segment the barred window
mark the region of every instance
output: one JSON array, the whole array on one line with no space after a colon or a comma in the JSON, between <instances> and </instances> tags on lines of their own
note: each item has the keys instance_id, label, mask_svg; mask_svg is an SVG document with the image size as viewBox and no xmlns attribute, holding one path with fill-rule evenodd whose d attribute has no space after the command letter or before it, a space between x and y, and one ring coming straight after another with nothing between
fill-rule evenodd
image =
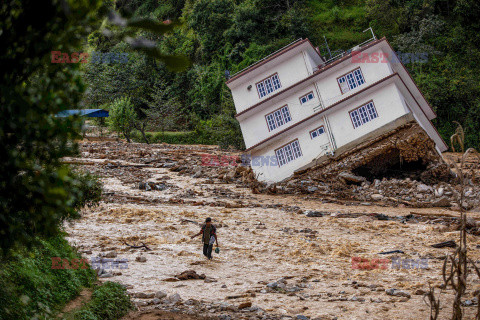
<instances>
[{"instance_id":1,"label":"barred window","mask_svg":"<svg viewBox=\"0 0 480 320\"><path fill-rule=\"evenodd\" d=\"M271 113L266 115L267 126L268 126L269 131L273 130L281 126L290 121L291 121L291 116L289 112L288 106L285 106L279 109L278 109Z\"/></svg>"},{"instance_id":2,"label":"barred window","mask_svg":"<svg viewBox=\"0 0 480 320\"><path fill-rule=\"evenodd\" d=\"M325 126L320 126L320 127L316 129L311 131L310 133L311 139L315 138L324 133L325 132L324 127Z\"/></svg>"},{"instance_id":3,"label":"barred window","mask_svg":"<svg viewBox=\"0 0 480 320\"><path fill-rule=\"evenodd\" d=\"M281 88L281 84L279 79L278 74L275 74L261 81L256 84L258 93L260 98L261 98L267 95L280 88Z\"/></svg>"},{"instance_id":4,"label":"barred window","mask_svg":"<svg viewBox=\"0 0 480 320\"><path fill-rule=\"evenodd\" d=\"M355 70L354 70L339 78L337 80L338 83L342 92L343 93L347 92L365 83L365 81L363 77L363 75L360 68L359 68Z\"/></svg>"},{"instance_id":5,"label":"barred window","mask_svg":"<svg viewBox=\"0 0 480 320\"><path fill-rule=\"evenodd\" d=\"M358 108L351 111L350 113L350 117L352 121L354 128L356 128L378 117L378 114L372 101Z\"/></svg>"},{"instance_id":6,"label":"barred window","mask_svg":"<svg viewBox=\"0 0 480 320\"><path fill-rule=\"evenodd\" d=\"M280 148L275 151L277 159L279 166L285 165L285 164L294 160L302 156L302 154L299 143L297 139Z\"/></svg>"}]
</instances>

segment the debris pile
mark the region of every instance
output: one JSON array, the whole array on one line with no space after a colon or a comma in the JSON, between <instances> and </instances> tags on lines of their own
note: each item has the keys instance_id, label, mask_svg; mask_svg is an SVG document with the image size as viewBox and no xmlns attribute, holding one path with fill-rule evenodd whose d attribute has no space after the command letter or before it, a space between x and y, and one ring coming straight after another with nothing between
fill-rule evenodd
<instances>
[{"instance_id":1,"label":"debris pile","mask_svg":"<svg viewBox=\"0 0 480 320\"><path fill-rule=\"evenodd\" d=\"M368 205L374 202L387 202L394 205L403 205L415 207L448 207L455 206L455 200L459 198L461 190L460 186L456 183L455 175L450 169L454 164L447 164L441 156L435 151L433 142L418 124L411 122L376 138L360 144L334 157L329 157L317 165L297 173L286 181L268 186L264 184L250 182L253 188L261 192L287 194L309 194L313 197L322 198L332 198L355 201ZM464 191L464 207L470 209L480 207L480 181L471 181Z\"/></svg>"},{"instance_id":2,"label":"debris pile","mask_svg":"<svg viewBox=\"0 0 480 320\"><path fill-rule=\"evenodd\" d=\"M118 177L124 183L135 183L138 189L150 191L178 190L177 186L168 182L170 177L166 175L153 181L149 170L139 170L145 168L165 168L180 175L204 179L203 184L214 184L220 196L235 198L229 191L218 187L218 184L231 183L241 187L250 187L254 193L281 194L305 194L313 199L339 201L354 201L360 204L368 205L377 202L414 207L456 207L455 199L460 195L460 188L455 182L454 175L451 170L455 164L446 162L432 149L434 144L418 125L410 123L327 160L309 169L299 172L289 179L280 183L268 185L257 180L252 169L241 164L239 153L223 151L214 146L182 146L163 144L150 145L142 144L130 144L127 151L124 143L111 141L83 144L81 159L68 160L71 164L80 161L95 173L105 177ZM472 181L464 190L464 206L468 209L480 207L480 181ZM181 199L194 198L198 195L185 189ZM220 160L212 163L211 158ZM89 157L97 161L88 160Z\"/></svg>"}]
</instances>

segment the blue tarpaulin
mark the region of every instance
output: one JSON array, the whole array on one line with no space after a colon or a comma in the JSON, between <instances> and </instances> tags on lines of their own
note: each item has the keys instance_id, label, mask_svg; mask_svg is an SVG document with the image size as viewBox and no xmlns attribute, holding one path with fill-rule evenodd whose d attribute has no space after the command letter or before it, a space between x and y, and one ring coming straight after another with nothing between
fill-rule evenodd
<instances>
[{"instance_id":1,"label":"blue tarpaulin","mask_svg":"<svg viewBox=\"0 0 480 320\"><path fill-rule=\"evenodd\" d=\"M73 109L71 110L67 110L59 112L56 116L59 117L69 117L67 116L77 115L87 117L108 117L109 115L109 111L101 109Z\"/></svg>"}]
</instances>

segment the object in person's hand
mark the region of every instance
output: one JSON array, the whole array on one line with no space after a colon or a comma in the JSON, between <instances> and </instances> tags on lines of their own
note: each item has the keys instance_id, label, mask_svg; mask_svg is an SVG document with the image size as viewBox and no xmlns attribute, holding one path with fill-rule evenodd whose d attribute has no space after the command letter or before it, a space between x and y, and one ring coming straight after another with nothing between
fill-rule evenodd
<instances>
[{"instance_id":1,"label":"object in person's hand","mask_svg":"<svg viewBox=\"0 0 480 320\"><path fill-rule=\"evenodd\" d=\"M218 254L220 251L219 247L216 247L215 252L216 253Z\"/></svg>"}]
</instances>

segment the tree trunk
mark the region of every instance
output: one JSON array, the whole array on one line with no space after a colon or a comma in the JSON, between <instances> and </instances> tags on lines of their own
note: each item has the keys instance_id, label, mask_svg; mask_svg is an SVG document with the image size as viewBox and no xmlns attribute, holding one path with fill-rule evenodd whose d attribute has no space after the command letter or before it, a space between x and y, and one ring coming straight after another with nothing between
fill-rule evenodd
<instances>
[{"instance_id":1,"label":"tree trunk","mask_svg":"<svg viewBox=\"0 0 480 320\"><path fill-rule=\"evenodd\" d=\"M130 136L127 132L123 132L123 134L126 139L128 143L131 143Z\"/></svg>"},{"instance_id":2,"label":"tree trunk","mask_svg":"<svg viewBox=\"0 0 480 320\"><path fill-rule=\"evenodd\" d=\"M148 144L149 144L149 141L145 133L146 125L144 122L140 128L140 131L143 137L144 141Z\"/></svg>"},{"instance_id":3,"label":"tree trunk","mask_svg":"<svg viewBox=\"0 0 480 320\"><path fill-rule=\"evenodd\" d=\"M146 126L146 122L143 122L141 125L136 123L134 127L141 132L143 138L146 143L149 144L149 141L147 137L145 132Z\"/></svg>"}]
</instances>

